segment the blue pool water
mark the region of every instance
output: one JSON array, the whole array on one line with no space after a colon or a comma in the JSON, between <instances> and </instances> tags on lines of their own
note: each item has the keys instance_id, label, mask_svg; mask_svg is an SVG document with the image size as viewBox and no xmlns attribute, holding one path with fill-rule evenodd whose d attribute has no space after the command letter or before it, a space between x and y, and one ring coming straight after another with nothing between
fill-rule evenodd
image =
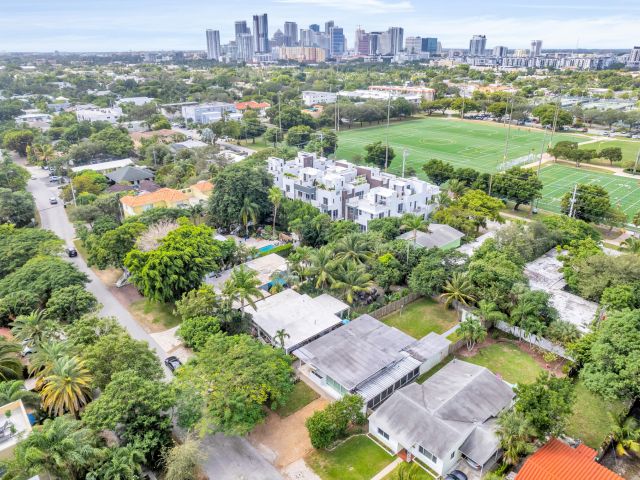
<instances>
[{"instance_id":1,"label":"blue pool water","mask_svg":"<svg viewBox=\"0 0 640 480\"><path fill-rule=\"evenodd\" d=\"M275 248L275 245L271 244L264 246L258 249L261 252L267 252Z\"/></svg>"}]
</instances>

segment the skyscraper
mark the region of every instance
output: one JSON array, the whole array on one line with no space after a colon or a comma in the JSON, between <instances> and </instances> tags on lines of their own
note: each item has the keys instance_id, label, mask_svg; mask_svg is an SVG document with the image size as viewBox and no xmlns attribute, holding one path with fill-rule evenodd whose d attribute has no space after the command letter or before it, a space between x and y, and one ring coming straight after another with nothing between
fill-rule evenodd
<instances>
[{"instance_id":1,"label":"skyscraper","mask_svg":"<svg viewBox=\"0 0 640 480\"><path fill-rule=\"evenodd\" d=\"M532 40L531 43L530 56L533 57L537 57L541 55L542 41L543 40Z\"/></svg>"},{"instance_id":2,"label":"skyscraper","mask_svg":"<svg viewBox=\"0 0 640 480\"><path fill-rule=\"evenodd\" d=\"M312 41L311 37L312 31L309 29L300 29L299 34L299 40L300 46L305 47L311 47L312 45Z\"/></svg>"},{"instance_id":3,"label":"skyscraper","mask_svg":"<svg viewBox=\"0 0 640 480\"><path fill-rule=\"evenodd\" d=\"M355 33L355 37L354 46L355 50L358 55L370 55L369 41L370 43L369 36L364 30L359 27Z\"/></svg>"},{"instance_id":4,"label":"skyscraper","mask_svg":"<svg viewBox=\"0 0 640 480\"><path fill-rule=\"evenodd\" d=\"M345 50L345 39L344 34L342 28L333 26L330 31L329 37L330 55L331 57L340 56L344 54Z\"/></svg>"},{"instance_id":5,"label":"skyscraper","mask_svg":"<svg viewBox=\"0 0 640 480\"><path fill-rule=\"evenodd\" d=\"M508 53L508 47L504 46L495 46L493 49L493 56L496 57L503 58L501 57L506 57Z\"/></svg>"},{"instance_id":6,"label":"skyscraper","mask_svg":"<svg viewBox=\"0 0 640 480\"><path fill-rule=\"evenodd\" d=\"M309 26L309 30L313 31L314 32L319 33L320 31L320 26L317 24L312 24L310 25Z\"/></svg>"},{"instance_id":7,"label":"skyscraper","mask_svg":"<svg viewBox=\"0 0 640 480\"><path fill-rule=\"evenodd\" d=\"M438 52L438 42L437 38L429 37L423 37L422 40L422 52L428 53L431 55L437 54Z\"/></svg>"},{"instance_id":8,"label":"skyscraper","mask_svg":"<svg viewBox=\"0 0 640 480\"><path fill-rule=\"evenodd\" d=\"M486 35L474 35L470 41L469 51L469 55L474 56L484 56L486 47Z\"/></svg>"},{"instance_id":9,"label":"skyscraper","mask_svg":"<svg viewBox=\"0 0 640 480\"><path fill-rule=\"evenodd\" d=\"M235 24L235 36L237 37L241 34L249 33L249 29L247 26L247 22L245 21L236 21Z\"/></svg>"},{"instance_id":10,"label":"skyscraper","mask_svg":"<svg viewBox=\"0 0 640 480\"><path fill-rule=\"evenodd\" d=\"M298 43L298 26L296 22L285 22L284 27L284 42L285 46L296 46Z\"/></svg>"},{"instance_id":11,"label":"skyscraper","mask_svg":"<svg viewBox=\"0 0 640 480\"><path fill-rule=\"evenodd\" d=\"M207 55L207 59L219 61L221 56L221 51L220 34L218 30L206 29Z\"/></svg>"},{"instance_id":12,"label":"skyscraper","mask_svg":"<svg viewBox=\"0 0 640 480\"><path fill-rule=\"evenodd\" d=\"M388 29L390 44L390 53L394 55L398 54L403 49L404 41L403 42L404 36L404 29L400 27L392 27Z\"/></svg>"},{"instance_id":13,"label":"skyscraper","mask_svg":"<svg viewBox=\"0 0 640 480\"><path fill-rule=\"evenodd\" d=\"M268 25L268 17L266 13L261 15L253 15L253 24L254 46L256 53L268 53L270 50L269 42Z\"/></svg>"},{"instance_id":14,"label":"skyscraper","mask_svg":"<svg viewBox=\"0 0 640 480\"><path fill-rule=\"evenodd\" d=\"M405 41L405 51L410 54L417 54L422 53L422 37L407 37Z\"/></svg>"},{"instance_id":15,"label":"skyscraper","mask_svg":"<svg viewBox=\"0 0 640 480\"><path fill-rule=\"evenodd\" d=\"M254 42L254 37L250 32L238 35L237 40L237 57L238 61L252 62L255 51Z\"/></svg>"},{"instance_id":16,"label":"skyscraper","mask_svg":"<svg viewBox=\"0 0 640 480\"><path fill-rule=\"evenodd\" d=\"M640 46L634 46L629 55L629 63L640 63Z\"/></svg>"},{"instance_id":17,"label":"skyscraper","mask_svg":"<svg viewBox=\"0 0 640 480\"><path fill-rule=\"evenodd\" d=\"M325 26L324 33L329 34L330 34L330 30L335 26L335 22L332 20L325 22Z\"/></svg>"}]
</instances>

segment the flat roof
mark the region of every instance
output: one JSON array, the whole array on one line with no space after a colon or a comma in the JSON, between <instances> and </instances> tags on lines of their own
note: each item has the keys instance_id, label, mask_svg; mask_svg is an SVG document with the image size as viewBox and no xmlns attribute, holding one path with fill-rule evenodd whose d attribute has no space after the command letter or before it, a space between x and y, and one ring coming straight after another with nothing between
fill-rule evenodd
<instances>
[{"instance_id":1,"label":"flat roof","mask_svg":"<svg viewBox=\"0 0 640 480\"><path fill-rule=\"evenodd\" d=\"M98 171L103 171L115 169L134 164L131 158L125 158L127 159L116 160L98 163L79 166L71 169L74 173L80 172L88 170Z\"/></svg>"},{"instance_id":2,"label":"flat roof","mask_svg":"<svg viewBox=\"0 0 640 480\"><path fill-rule=\"evenodd\" d=\"M429 232L425 232L419 231L415 232L416 238L415 237L416 244L426 248L440 247L448 244L453 241L458 240L464 237L464 233L461 232L454 228L444 224L429 224ZM397 238L409 241L413 241L414 231L408 231Z\"/></svg>"},{"instance_id":3,"label":"flat roof","mask_svg":"<svg viewBox=\"0 0 640 480\"><path fill-rule=\"evenodd\" d=\"M274 253L272 253L249 261L245 263L246 266L257 272L257 275L262 284L268 283L271 279L272 274L277 271L287 271L287 261L282 257Z\"/></svg>"}]
</instances>

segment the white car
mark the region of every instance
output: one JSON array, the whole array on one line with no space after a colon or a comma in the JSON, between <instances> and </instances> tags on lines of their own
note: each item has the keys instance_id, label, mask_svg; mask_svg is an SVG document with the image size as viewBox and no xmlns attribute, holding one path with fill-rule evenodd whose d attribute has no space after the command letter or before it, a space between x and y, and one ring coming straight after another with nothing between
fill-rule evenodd
<instances>
[{"instance_id":1,"label":"white car","mask_svg":"<svg viewBox=\"0 0 640 480\"><path fill-rule=\"evenodd\" d=\"M49 201L51 205L56 205L58 204L58 200L57 197L53 196L49 198Z\"/></svg>"}]
</instances>

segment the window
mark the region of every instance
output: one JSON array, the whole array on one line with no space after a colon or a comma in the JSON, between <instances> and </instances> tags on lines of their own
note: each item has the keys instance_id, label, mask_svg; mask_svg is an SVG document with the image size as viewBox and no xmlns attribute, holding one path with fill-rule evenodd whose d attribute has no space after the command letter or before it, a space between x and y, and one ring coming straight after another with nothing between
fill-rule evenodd
<instances>
[{"instance_id":1,"label":"window","mask_svg":"<svg viewBox=\"0 0 640 480\"><path fill-rule=\"evenodd\" d=\"M390 437L389 434L384 431L380 428L377 428L377 431L379 435L388 440L389 440Z\"/></svg>"},{"instance_id":2,"label":"window","mask_svg":"<svg viewBox=\"0 0 640 480\"><path fill-rule=\"evenodd\" d=\"M456 454L455 450L454 452L452 452L450 457L452 460L455 456L455 452Z\"/></svg>"},{"instance_id":3,"label":"window","mask_svg":"<svg viewBox=\"0 0 640 480\"><path fill-rule=\"evenodd\" d=\"M437 457L427 450L420 445L419 446L419 451L421 455L422 455L434 463L437 463Z\"/></svg>"}]
</instances>

